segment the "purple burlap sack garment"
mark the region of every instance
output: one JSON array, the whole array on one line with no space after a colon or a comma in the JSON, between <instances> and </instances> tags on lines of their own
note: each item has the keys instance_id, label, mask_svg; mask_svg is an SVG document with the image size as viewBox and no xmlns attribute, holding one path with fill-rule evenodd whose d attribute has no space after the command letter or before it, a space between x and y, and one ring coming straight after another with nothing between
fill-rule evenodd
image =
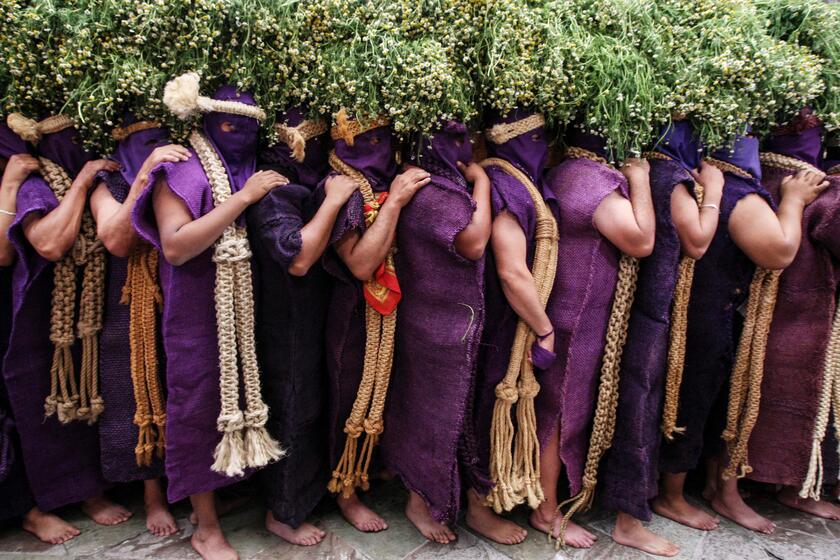
<instances>
[{"instance_id":1,"label":"purple burlap sack garment","mask_svg":"<svg viewBox=\"0 0 840 560\"><path fill-rule=\"evenodd\" d=\"M46 511L101 494L107 485L100 471L97 427L80 422L60 424L56 417L44 418L44 399L50 392L50 369L54 347L49 339L53 265L40 256L26 239L23 230L23 222L30 216L43 216L58 207L58 201L49 186L40 176L32 175L21 186L17 200L17 216L9 231L9 238L16 248L17 256L12 278L13 316L9 347L4 360L3 374L21 442L24 466L37 506ZM44 136L38 146L39 154L63 166L72 178L92 156L81 148L75 129L69 128L57 133ZM78 369L79 348L73 347Z\"/></svg>"},{"instance_id":2,"label":"purple burlap sack garment","mask_svg":"<svg viewBox=\"0 0 840 560\"><path fill-rule=\"evenodd\" d=\"M14 421L11 414L11 409L2 374L2 358L7 351L12 321L12 267L0 267L0 522L19 517L34 507L34 501L24 471L19 439ZM13 155L28 152L26 143L4 124L0 123L0 159L6 161ZM4 210L13 210L11 207Z\"/></svg>"},{"instance_id":3,"label":"purple burlap sack garment","mask_svg":"<svg viewBox=\"0 0 840 560\"><path fill-rule=\"evenodd\" d=\"M804 212L802 242L793 262L782 274L768 343L759 416L750 440L749 455L753 471L750 477L763 482L801 487L808 471L823 384L825 352L835 313L837 288L840 283L840 190L834 185L819 196ZM814 165L821 152L819 140L820 125L801 132L801 142L797 144L791 134L786 134L783 140L773 137L766 142L767 149ZM779 201L782 178L796 173L766 164L763 169L763 184L775 200Z\"/></svg>"},{"instance_id":4,"label":"purple burlap sack garment","mask_svg":"<svg viewBox=\"0 0 840 560\"><path fill-rule=\"evenodd\" d=\"M660 470L670 473L686 472L696 467L702 456L713 456L723 449L721 436L725 423L729 379L737 348L741 319L736 310L747 300L749 286L756 267L731 239L728 229L730 216L737 203L746 196L757 195L773 205L769 195L758 180L744 178L725 171L725 180L718 228L707 252L696 264L688 317L685 365L680 393L677 425L686 428L686 432L661 445ZM758 144L754 138L741 137L736 143L736 151L723 150L716 153L714 157L753 172L758 164Z\"/></svg>"},{"instance_id":5,"label":"purple burlap sack garment","mask_svg":"<svg viewBox=\"0 0 840 560\"><path fill-rule=\"evenodd\" d=\"M465 124L449 121L429 138L421 139L419 153L412 153L412 163L431 173L431 182L417 193L401 213L397 233L396 267L399 272L403 296L397 321L393 376L386 405L382 453L386 465L400 476L406 487L422 496L434 518L441 523L453 523L459 514L462 468L459 462L459 448L464 437L478 346L484 318L483 260L471 261L456 253L455 237L469 225L475 207L466 181L457 168L456 161L469 162L472 158L469 134Z\"/></svg>"},{"instance_id":6,"label":"purple burlap sack garment","mask_svg":"<svg viewBox=\"0 0 840 560\"><path fill-rule=\"evenodd\" d=\"M603 507L628 513L639 519L650 521L652 514L648 503L658 492L658 457L661 434L659 429L667 366L671 309L682 251L679 238L671 216L671 197L675 188L682 183L693 193L694 182L685 167L699 160L698 143L687 122L677 122L667 134L668 155L673 154L673 160L650 159L650 183L656 219L656 238L653 252L649 257L641 259L634 302L629 322L627 339L622 357L616 427L612 445L602 460L599 471L599 501Z\"/></svg>"},{"instance_id":7,"label":"purple burlap sack garment","mask_svg":"<svg viewBox=\"0 0 840 560\"><path fill-rule=\"evenodd\" d=\"M330 397L328 418L330 467L337 465L345 446L344 427L355 399L362 375L366 336L365 323L365 303L361 282L355 278L334 250L328 250L323 258L325 269L334 279L326 328L327 367L329 375L329 393ZM355 136L353 147L342 140L335 140L335 153L343 161L364 175L371 185L374 192L386 192L397 173L395 157L396 140L389 127L377 127ZM362 195L357 190L338 214L331 236L333 246L350 232L365 233L365 224ZM324 197L323 180L316 191L316 198L320 204Z\"/></svg>"},{"instance_id":8,"label":"purple burlap sack garment","mask_svg":"<svg viewBox=\"0 0 840 560\"><path fill-rule=\"evenodd\" d=\"M491 488L489 468L491 427L494 407L496 400L495 389L506 373L519 317L508 303L499 280L492 251L488 247L485 266L485 325L493 327L484 329L479 350L474 402L474 421L479 473L470 482L478 492L487 493ZM485 169L491 181L491 206L494 217L506 211L517 220L526 237L528 267L532 264L535 247L536 212L533 201L526 187L499 167L491 166ZM553 205L552 193L543 188L541 177L549 153L544 127L539 127L531 131L516 137L501 145L487 141L488 156L504 159L525 173L543 193L544 197ZM511 123L530 117L533 113L518 110L505 117L494 117L488 124L488 128L500 123Z\"/></svg>"},{"instance_id":9,"label":"purple burlap sack garment","mask_svg":"<svg viewBox=\"0 0 840 560\"><path fill-rule=\"evenodd\" d=\"M120 302L127 275L128 258L114 256L108 253L108 262L103 326L100 336L100 383L102 395L107 405L99 421L102 472L107 480L114 482L123 482L159 478L163 473L163 463L154 457L154 465L147 467L138 466L135 451L138 441L138 427L134 422L136 407L135 397L131 374L129 337L130 307ZM143 163L155 148L167 144L168 136L166 130L157 127L135 132L119 143L111 158L123 166L118 172L102 172L99 176L117 202L123 203ZM163 373L166 367L159 357L159 373ZM123 121L123 126L129 126L135 119L128 118Z\"/></svg>"},{"instance_id":10,"label":"purple burlap sack garment","mask_svg":"<svg viewBox=\"0 0 840 560\"><path fill-rule=\"evenodd\" d=\"M628 197L627 182L619 172L604 164L582 158L565 160L546 175L546 183L558 201L559 248L557 273L547 312L555 329L555 348L558 358L553 366L538 376L541 390L536 399L537 426L541 446L545 447L550 436L559 430L559 455L564 465L570 494L575 495L581 490L583 470L589 446L589 430L594 413L602 355L618 272L620 253L594 226L594 214L601 202L614 191Z\"/></svg>"},{"instance_id":11,"label":"purple burlap sack garment","mask_svg":"<svg viewBox=\"0 0 840 560\"><path fill-rule=\"evenodd\" d=\"M268 507L278 521L296 527L306 520L325 493L330 472L327 460L326 395L324 390L327 380L324 358L324 335L331 282L320 263L316 262L304 277L290 275L288 269L302 248L301 230L317 211L313 190L328 171L329 138L326 133L306 141L304 162L299 162L292 157L290 148L282 142L260 153L258 168L277 171L290 179L290 183L272 191L247 211L247 219L255 272L256 322L257 349L262 377L262 395L270 410L267 427L273 438L282 442L288 454L283 460L269 464L258 474ZM280 120L295 127L304 119L300 109L291 109Z\"/></svg>"},{"instance_id":12,"label":"purple burlap sack garment","mask_svg":"<svg viewBox=\"0 0 840 560\"><path fill-rule=\"evenodd\" d=\"M235 483L243 477L229 477L211 470L214 459L214 451L222 436L215 425L220 409L219 378L219 358L214 297L216 267L212 260L213 246L179 267L160 259L160 282L163 294L162 332L166 359L167 416L165 470L169 483L167 494L170 502ZM226 167L233 192L237 192L255 170L258 121L247 117L221 113L210 113L204 116L204 132ZM214 204L209 182L196 154L193 150L188 161L162 164L151 173L154 181L163 180L182 202L194 220L212 211ZM152 188L147 188L138 199L132 216L139 235L162 251L152 205ZM253 98L228 86L220 89L213 98L254 104ZM219 126L224 122L233 123L235 132L223 132Z\"/></svg>"}]
</instances>

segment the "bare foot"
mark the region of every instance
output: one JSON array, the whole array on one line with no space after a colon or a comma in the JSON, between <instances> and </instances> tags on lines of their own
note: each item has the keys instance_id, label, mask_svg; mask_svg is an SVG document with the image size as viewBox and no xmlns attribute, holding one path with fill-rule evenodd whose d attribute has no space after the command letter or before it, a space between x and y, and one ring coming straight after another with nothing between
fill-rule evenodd
<instances>
[{"instance_id":1,"label":"bare foot","mask_svg":"<svg viewBox=\"0 0 840 560\"><path fill-rule=\"evenodd\" d=\"M554 515L554 508L550 509L550 514L544 512L545 508L541 507L533 511L529 519L530 524L536 529L544 533L549 534L555 539L559 539L559 533L562 515ZM565 544L577 548L591 548L597 540L596 536L572 521L569 521L565 533Z\"/></svg>"},{"instance_id":2,"label":"bare foot","mask_svg":"<svg viewBox=\"0 0 840 560\"><path fill-rule=\"evenodd\" d=\"M751 530L765 534L771 534L775 529L775 525L769 520L758 514L745 503L737 490L733 491L725 491L722 486L711 502L712 508L720 515L729 519L742 526Z\"/></svg>"},{"instance_id":3,"label":"bare foot","mask_svg":"<svg viewBox=\"0 0 840 560\"><path fill-rule=\"evenodd\" d=\"M146 526L150 533L156 536L161 537L169 536L178 532L179 528L174 518L170 512L160 484L159 480L146 480L144 483L144 505L146 516Z\"/></svg>"},{"instance_id":4,"label":"bare foot","mask_svg":"<svg viewBox=\"0 0 840 560\"><path fill-rule=\"evenodd\" d=\"M702 510L688 503L682 495L672 497L661 494L652 501L652 508L657 514L692 528L705 531L710 531L716 529L720 523L719 519Z\"/></svg>"},{"instance_id":5,"label":"bare foot","mask_svg":"<svg viewBox=\"0 0 840 560\"><path fill-rule=\"evenodd\" d=\"M250 496L244 496L225 500L223 500L216 498L215 503L217 518L220 518L250 502ZM197 514L193 511L189 517L189 522L194 525L198 525L198 519Z\"/></svg>"},{"instance_id":6,"label":"bare foot","mask_svg":"<svg viewBox=\"0 0 840 560\"><path fill-rule=\"evenodd\" d=\"M504 545L512 545L519 544L524 541L527 535L527 531L516 524L495 514L491 508L485 504L482 497L471 488L468 492L468 508L466 516L466 523L472 530L489 539Z\"/></svg>"},{"instance_id":7,"label":"bare foot","mask_svg":"<svg viewBox=\"0 0 840 560\"><path fill-rule=\"evenodd\" d=\"M321 542L327 534L323 530L309 523L304 522L296 529L287 524L277 521L271 511L267 511L266 516L266 529L289 543L302 546L312 546Z\"/></svg>"},{"instance_id":8,"label":"bare foot","mask_svg":"<svg viewBox=\"0 0 840 560\"><path fill-rule=\"evenodd\" d=\"M778 501L791 508L799 510L815 516L831 520L840 520L840 507L826 501L818 501L810 498L806 499L800 498L795 488L786 486L777 494Z\"/></svg>"},{"instance_id":9,"label":"bare foot","mask_svg":"<svg viewBox=\"0 0 840 560\"><path fill-rule=\"evenodd\" d=\"M205 560L239 560L239 556L235 549L229 544L219 526L216 526L211 528L199 527L191 537L191 544L195 551Z\"/></svg>"},{"instance_id":10,"label":"bare foot","mask_svg":"<svg viewBox=\"0 0 840 560\"><path fill-rule=\"evenodd\" d=\"M432 517L424 500L416 492L410 492L408 501L406 505L405 512L406 517L410 520L421 534L429 540L441 544L448 544L456 540L457 536L450 528L443 524L438 522Z\"/></svg>"},{"instance_id":11,"label":"bare foot","mask_svg":"<svg viewBox=\"0 0 840 560\"><path fill-rule=\"evenodd\" d=\"M344 518L357 529L363 532L379 532L387 529L388 525L382 518L361 502L357 495L353 494L351 497L346 499L340 496L337 499L337 503Z\"/></svg>"},{"instance_id":12,"label":"bare foot","mask_svg":"<svg viewBox=\"0 0 840 560\"><path fill-rule=\"evenodd\" d=\"M112 502L103 496L99 496L85 500L81 504L81 508L85 514L98 524L108 526L116 525L124 522L132 516L131 512L125 508Z\"/></svg>"},{"instance_id":13,"label":"bare foot","mask_svg":"<svg viewBox=\"0 0 840 560\"><path fill-rule=\"evenodd\" d=\"M638 549L654 555L671 557L679 554L679 546L653 533L644 526L641 521L626 513L619 512L612 535L614 541L622 545Z\"/></svg>"},{"instance_id":14,"label":"bare foot","mask_svg":"<svg viewBox=\"0 0 840 560\"><path fill-rule=\"evenodd\" d=\"M24 517L22 525L23 529L37 537L40 541L50 544L57 545L69 541L80 534L80 530L53 514L42 511L36 507L29 511Z\"/></svg>"}]
</instances>

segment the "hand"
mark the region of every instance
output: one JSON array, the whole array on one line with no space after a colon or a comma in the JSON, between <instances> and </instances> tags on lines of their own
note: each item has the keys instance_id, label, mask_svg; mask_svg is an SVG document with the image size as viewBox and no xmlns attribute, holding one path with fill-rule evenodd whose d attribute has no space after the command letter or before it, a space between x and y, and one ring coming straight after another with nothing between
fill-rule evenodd
<instances>
[{"instance_id":1,"label":"hand","mask_svg":"<svg viewBox=\"0 0 840 560\"><path fill-rule=\"evenodd\" d=\"M474 184L484 176L486 175L484 169L478 164L474 162L470 162L466 165L459 161L456 163L459 169L469 183Z\"/></svg>"},{"instance_id":2,"label":"hand","mask_svg":"<svg viewBox=\"0 0 840 560\"><path fill-rule=\"evenodd\" d=\"M326 195L326 198L342 204L346 202L359 187L355 181L346 175L338 174L330 176L326 181L324 187Z\"/></svg>"},{"instance_id":3,"label":"hand","mask_svg":"<svg viewBox=\"0 0 840 560\"><path fill-rule=\"evenodd\" d=\"M782 181L781 186L782 200L792 197L802 202L803 206L806 206L814 201L819 195L824 190L829 186L829 182L825 178L825 173L802 170L793 176L786 176Z\"/></svg>"},{"instance_id":4,"label":"hand","mask_svg":"<svg viewBox=\"0 0 840 560\"><path fill-rule=\"evenodd\" d=\"M85 164L74 180L74 184L80 185L87 189L91 187L97 174L102 171L107 171L111 172L119 170L121 166L118 162L106 159L98 159L89 161Z\"/></svg>"},{"instance_id":5,"label":"hand","mask_svg":"<svg viewBox=\"0 0 840 560\"><path fill-rule=\"evenodd\" d=\"M691 174L697 184L703 187L705 195L717 200L722 193L725 182L723 172L715 166L707 163L704 161L700 163L699 172L692 170Z\"/></svg>"},{"instance_id":6,"label":"hand","mask_svg":"<svg viewBox=\"0 0 840 560\"><path fill-rule=\"evenodd\" d=\"M404 172L396 176L391 184L388 197L386 203L396 204L400 208L406 206L417 192L430 182L430 175L425 171L416 167L408 167Z\"/></svg>"},{"instance_id":7,"label":"hand","mask_svg":"<svg viewBox=\"0 0 840 560\"><path fill-rule=\"evenodd\" d=\"M175 144L170 144L156 148L152 152L146 159L140 169L138 176L146 176L156 167L160 164L166 162L172 163L185 161L191 157L191 152L185 147Z\"/></svg>"},{"instance_id":8,"label":"hand","mask_svg":"<svg viewBox=\"0 0 840 560\"><path fill-rule=\"evenodd\" d=\"M262 170L255 173L248 179L240 192L240 196L243 197L247 204L251 205L257 202L275 188L288 184L289 180L284 176L275 171L267 170Z\"/></svg>"},{"instance_id":9,"label":"hand","mask_svg":"<svg viewBox=\"0 0 840 560\"><path fill-rule=\"evenodd\" d=\"M39 163L36 157L27 154L14 154L9 159L2 177L2 183L4 188L15 187L19 187L26 179L31 174L39 170Z\"/></svg>"},{"instance_id":10,"label":"hand","mask_svg":"<svg viewBox=\"0 0 840 560\"><path fill-rule=\"evenodd\" d=\"M646 180L649 178L650 166L649 162L645 159L641 158L626 158L619 169L628 181L642 179Z\"/></svg>"}]
</instances>

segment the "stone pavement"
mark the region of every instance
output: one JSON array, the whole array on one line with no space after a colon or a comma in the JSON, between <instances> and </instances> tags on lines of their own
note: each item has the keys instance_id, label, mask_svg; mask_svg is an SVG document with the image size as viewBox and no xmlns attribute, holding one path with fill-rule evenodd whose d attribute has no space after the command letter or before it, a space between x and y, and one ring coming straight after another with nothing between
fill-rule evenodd
<instances>
[{"instance_id":1,"label":"stone pavement","mask_svg":"<svg viewBox=\"0 0 840 560\"><path fill-rule=\"evenodd\" d=\"M609 537L612 521L609 513L595 512L583 516L580 521L599 535L599 542L589 551L568 550L557 552L543 534L530 529L527 541L518 547L497 545L477 537L462 525L457 527L458 543L444 546L426 542L402 515L405 494L394 482L377 486L369 497L390 524L388 531L374 535L359 533L346 524L337 512L326 507L316 517L316 523L328 532L327 538L318 546L309 548L295 547L282 542L262 528L263 511L254 503L230 514L223 519L224 528L233 546L238 549L243 560L434 560L519 560L572 558L577 560L654 558L645 554L616 545ZM748 501L778 524L778 529L773 536L759 536L724 519L719 530L708 533L692 530L657 516L652 523L653 529L677 542L681 548L680 559L786 560L799 559L840 560L840 522L820 520L783 507L760 492ZM190 560L199 558L190 548L189 537L193 529L187 519L189 509L184 503L174 508L183 532L171 537L158 539L145 532L141 505L137 497L128 497L136 516L124 524L114 527L100 527L87 520L76 507L65 510L61 514L82 529L83 534L64 545L54 546L44 545L17 528L0 531L0 560L48 560L56 558L94 560L113 560L151 558L158 560ZM526 527L526 511L515 511L513 518Z\"/></svg>"}]
</instances>

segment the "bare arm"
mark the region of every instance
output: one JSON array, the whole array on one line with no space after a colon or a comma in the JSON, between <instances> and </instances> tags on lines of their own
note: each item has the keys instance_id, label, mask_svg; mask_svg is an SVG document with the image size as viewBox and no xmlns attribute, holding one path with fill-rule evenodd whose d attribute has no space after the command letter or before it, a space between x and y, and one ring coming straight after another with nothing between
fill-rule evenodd
<instances>
[{"instance_id":1,"label":"bare arm","mask_svg":"<svg viewBox=\"0 0 840 560\"><path fill-rule=\"evenodd\" d=\"M672 220L680 240L683 254L697 260L703 256L711 243L716 231L719 219L721 198L724 181L723 174L718 168L703 162L700 169L700 173L693 173L696 183L704 189L703 205L717 205L717 209L710 206L698 207L695 197L691 195L684 184L679 184L672 193L670 204Z\"/></svg>"},{"instance_id":2,"label":"bare arm","mask_svg":"<svg viewBox=\"0 0 840 560\"><path fill-rule=\"evenodd\" d=\"M149 183L149 174L159 163L184 161L190 157L190 152L186 148L175 145L169 145L155 149L144 163L131 186L124 203L120 203L113 197L104 182L100 182L95 188L90 201L92 214L97 224L97 233L108 251L115 256L124 257L128 255L138 239L131 222L131 215L137 199Z\"/></svg>"},{"instance_id":3,"label":"bare arm","mask_svg":"<svg viewBox=\"0 0 840 560\"><path fill-rule=\"evenodd\" d=\"M298 255L293 259L289 268L289 273L295 276L304 276L311 267L323 254L327 247L332 229L339 212L343 206L358 187L349 177L342 175L335 175L328 179L325 185L326 197L314 216L301 230L302 246Z\"/></svg>"},{"instance_id":4,"label":"bare arm","mask_svg":"<svg viewBox=\"0 0 840 560\"><path fill-rule=\"evenodd\" d=\"M15 259L15 250L8 237L7 232L15 218L17 195L19 188L30 174L38 170L38 160L33 156L26 154L16 154L10 158L4 170L0 184L0 209L5 212L0 214L0 266L11 266Z\"/></svg>"},{"instance_id":5,"label":"bare arm","mask_svg":"<svg viewBox=\"0 0 840 560\"><path fill-rule=\"evenodd\" d=\"M23 231L28 241L43 258L54 262L60 260L73 245L79 233L88 191L92 186L95 177L98 172L104 170L112 171L118 169L118 163L106 160L95 160L86 163L73 182L62 200L57 207L46 215L30 215L23 221Z\"/></svg>"},{"instance_id":6,"label":"bare arm","mask_svg":"<svg viewBox=\"0 0 840 560\"><path fill-rule=\"evenodd\" d=\"M632 159L625 162L621 169L622 173L627 177L630 190L630 201L617 192L610 193L599 205L595 212L594 223L599 232L617 247L621 252L633 257L642 258L650 255L653 250L655 238L655 219L649 181L649 164L644 159Z\"/></svg>"},{"instance_id":7,"label":"bare arm","mask_svg":"<svg viewBox=\"0 0 840 560\"><path fill-rule=\"evenodd\" d=\"M503 291L508 302L520 318L525 321L532 330L539 335L552 334L538 343L546 350L554 352L554 343L553 326L539 299L533 276L527 264L527 243L526 236L515 217L508 212L502 212L493 220L491 241L496 267L496 271L501 283Z\"/></svg>"},{"instance_id":8,"label":"bare arm","mask_svg":"<svg viewBox=\"0 0 840 560\"><path fill-rule=\"evenodd\" d=\"M489 178L481 166L473 162L466 166L458 162L459 167L469 182L473 184L472 198L476 203L476 208L467 227L458 234L455 239L455 248L460 255L470 260L478 260L483 256L490 238L492 229L492 216L490 200L490 182Z\"/></svg>"},{"instance_id":9,"label":"bare arm","mask_svg":"<svg viewBox=\"0 0 840 560\"><path fill-rule=\"evenodd\" d=\"M795 176L786 177L782 183L782 198L776 214L767 202L757 195L749 195L740 200L732 211L729 221L729 231L735 243L757 266L768 269L785 269L794 259L801 243L802 227L802 218L805 207L809 204L829 185L824 179L825 175L805 171L801 171Z\"/></svg>"},{"instance_id":10,"label":"bare arm","mask_svg":"<svg viewBox=\"0 0 840 560\"><path fill-rule=\"evenodd\" d=\"M368 281L385 258L396 237L396 228L401 210L411 199L417 191L428 183L430 179L429 174L418 168L412 167L395 178L391 185L388 198L382 206L374 223L361 235L357 232L348 232L336 245L336 251L355 277L361 281Z\"/></svg>"},{"instance_id":11,"label":"bare arm","mask_svg":"<svg viewBox=\"0 0 840 560\"><path fill-rule=\"evenodd\" d=\"M241 190L233 194L224 202L200 218L193 220L189 211L181 199L172 192L165 180L159 179L155 185L153 195L153 205L164 256L169 263L179 266L197 256L214 244L228 226L235 221L246 208L259 200L272 189L287 183L284 177L273 171L260 171L251 176Z\"/></svg>"}]
</instances>

